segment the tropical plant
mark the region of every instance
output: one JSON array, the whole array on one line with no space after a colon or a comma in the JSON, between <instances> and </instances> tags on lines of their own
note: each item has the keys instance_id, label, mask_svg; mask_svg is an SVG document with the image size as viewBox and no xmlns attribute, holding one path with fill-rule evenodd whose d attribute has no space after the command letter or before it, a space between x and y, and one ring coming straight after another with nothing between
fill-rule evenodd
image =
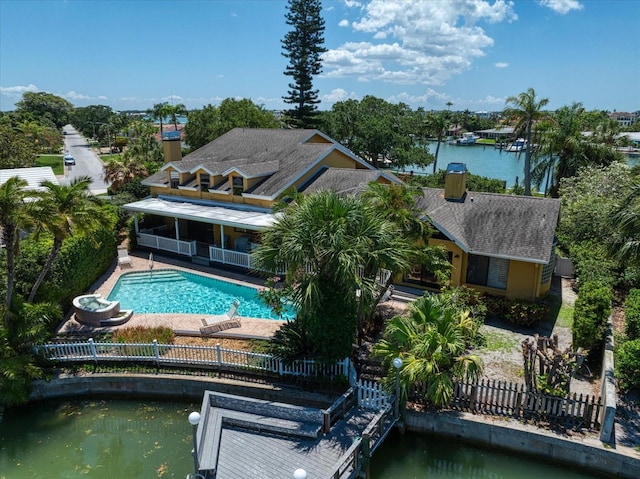
<instances>
[{"instance_id":1,"label":"tropical plant","mask_svg":"<svg viewBox=\"0 0 640 479\"><path fill-rule=\"evenodd\" d=\"M312 342L318 345L318 353L321 358L329 360L340 359L350 354L356 330L360 339L365 316L371 315L380 288L376 278L381 269L387 269L393 273L407 270L415 248L400 232L398 226L382 217L365 199L348 196L340 197L335 192L325 191L296 199L295 203L280 212L279 221L262 233L262 245L252 253L257 268L264 271L279 271L286 266L288 284L297 283L291 298L298 312L297 320Z\"/></svg>"},{"instance_id":2,"label":"tropical plant","mask_svg":"<svg viewBox=\"0 0 640 479\"><path fill-rule=\"evenodd\" d=\"M607 118L595 125L595 131L593 135L582 134L590 117L583 107L581 103L574 103L570 106L565 106L545 118L536 128L538 132L537 145L533 159L535 166L533 170L533 176L539 185L545 174L551 183L549 190L551 196L558 197L561 181L566 178L570 178L576 175L580 169L589 166L607 166L621 158L613 147L613 136L615 132L611 129Z\"/></svg>"},{"instance_id":3,"label":"tropical plant","mask_svg":"<svg viewBox=\"0 0 640 479\"><path fill-rule=\"evenodd\" d=\"M143 178L148 175L147 169L142 161L135 157L127 150L123 155L122 159L113 159L103 166L104 177L104 181L110 184L111 189L116 192L125 185L136 179Z\"/></svg>"},{"instance_id":4,"label":"tropical plant","mask_svg":"<svg viewBox=\"0 0 640 479\"><path fill-rule=\"evenodd\" d=\"M449 111L442 111L437 114L433 114L429 117L428 124L429 131L437 138L436 150L434 154L433 173L436 172L438 157L441 143L449 125Z\"/></svg>"},{"instance_id":5,"label":"tropical plant","mask_svg":"<svg viewBox=\"0 0 640 479\"><path fill-rule=\"evenodd\" d=\"M304 128L314 127L317 113L317 105L320 101L318 97L318 90L313 88L313 77L321 73L321 55L327 50L323 47L324 39L325 22L321 15L321 4L319 0L288 0L286 19L286 24L292 27L282 40L283 54L289 61L283 74L292 77L292 81L288 86L287 96L283 97L285 103L296 106L288 112L297 127Z\"/></svg>"},{"instance_id":6,"label":"tropical plant","mask_svg":"<svg viewBox=\"0 0 640 479\"><path fill-rule=\"evenodd\" d=\"M391 366L393 359L399 357L404 361L398 374L404 399L418 385L424 385L426 393L426 398L437 407L445 407L452 397L455 380L475 380L482 374L483 366L480 357L467 353L468 347L477 332L477 325L467 312L463 312L434 295L425 295L410 305L408 315L397 316L388 321L383 338L374 347L374 354L383 358L383 364L389 368L390 373L387 379L387 385L391 385L395 378L395 372Z\"/></svg>"},{"instance_id":7,"label":"tropical plant","mask_svg":"<svg viewBox=\"0 0 640 479\"><path fill-rule=\"evenodd\" d=\"M0 186L0 228L2 235L2 242L5 246L6 256L6 270L7 282L4 302L5 312L4 323L7 328L12 304L15 280L15 266L16 256L19 251L20 239L19 232L31 226L32 221L30 212L33 202L24 202L28 194L25 188L28 182L16 176L10 178Z\"/></svg>"},{"instance_id":8,"label":"tropical plant","mask_svg":"<svg viewBox=\"0 0 640 479\"><path fill-rule=\"evenodd\" d=\"M171 120L174 126L176 132L178 130L177 125L177 118L178 116L187 114L188 112L185 105L181 103L174 105L166 105L165 107L167 115Z\"/></svg>"},{"instance_id":9,"label":"tropical plant","mask_svg":"<svg viewBox=\"0 0 640 479\"><path fill-rule=\"evenodd\" d=\"M613 239L608 243L610 252L622 262L640 267L640 180L636 179L630 190L621 200L618 204L613 214L610 218L610 223L614 231Z\"/></svg>"},{"instance_id":10,"label":"tropical plant","mask_svg":"<svg viewBox=\"0 0 640 479\"><path fill-rule=\"evenodd\" d=\"M34 203L33 214L35 221L34 235L36 239L44 232L51 234L53 238L53 242L49 256L33 286L28 298L28 302L32 303L39 288L45 278L65 239L77 233L83 233L88 234L99 225L109 227L112 219L99 209L100 200L96 197L90 195L89 186L92 182L91 178L87 176L74 178L69 185L61 185L48 181L41 182L42 191L38 193L39 200Z\"/></svg>"},{"instance_id":11,"label":"tropical plant","mask_svg":"<svg viewBox=\"0 0 640 479\"><path fill-rule=\"evenodd\" d=\"M528 146L525 151L524 180L525 196L531 196L531 161L533 145L532 140L532 133L534 124L547 116L542 110L549 102L548 98L537 99L536 94L533 88L529 88L526 92L523 92L516 96L511 96L506 99L507 106L503 111L503 115L514 124L514 133L517 135L524 134Z\"/></svg>"},{"instance_id":12,"label":"tropical plant","mask_svg":"<svg viewBox=\"0 0 640 479\"><path fill-rule=\"evenodd\" d=\"M154 120L158 120L160 125L160 133L162 136L163 128L163 122L165 118L169 116L168 108L169 104L166 102L156 103L152 108L147 110L147 113L151 115Z\"/></svg>"}]
</instances>

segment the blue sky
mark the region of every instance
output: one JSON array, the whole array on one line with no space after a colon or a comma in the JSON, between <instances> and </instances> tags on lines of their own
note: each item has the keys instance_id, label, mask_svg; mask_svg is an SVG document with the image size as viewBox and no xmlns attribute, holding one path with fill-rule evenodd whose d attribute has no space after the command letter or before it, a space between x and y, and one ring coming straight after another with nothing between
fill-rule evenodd
<instances>
[{"instance_id":1,"label":"blue sky","mask_svg":"<svg viewBox=\"0 0 640 479\"><path fill-rule=\"evenodd\" d=\"M320 109L329 109L334 102L370 95L431 110L443 110L450 101L452 110L503 110L506 98L533 87L539 96L548 98L551 110L578 101L588 109L631 111L640 110L640 0L465 0L455 1L441 0L323 0L322 5L326 24L323 72L314 82L320 93ZM12 110L24 91L45 91L68 99L74 106L107 105L116 110L145 110L162 101L185 104L190 110L228 98L248 98L268 109L282 109L289 79L283 73L287 60L282 55L281 40L290 27L285 24L286 0L221 1L135 0L120 1L78 0L0 0L0 111Z\"/></svg>"}]
</instances>

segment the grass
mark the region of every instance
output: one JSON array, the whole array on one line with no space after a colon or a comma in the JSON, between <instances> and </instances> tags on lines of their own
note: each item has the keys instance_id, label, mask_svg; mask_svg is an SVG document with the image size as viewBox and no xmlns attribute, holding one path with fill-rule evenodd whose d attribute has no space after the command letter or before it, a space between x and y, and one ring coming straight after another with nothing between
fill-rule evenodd
<instances>
[{"instance_id":1,"label":"grass","mask_svg":"<svg viewBox=\"0 0 640 479\"><path fill-rule=\"evenodd\" d=\"M506 333L494 332L487 332L483 334L486 343L484 349L487 349L488 351L503 352L511 351L518 345L518 340L512 335Z\"/></svg>"},{"instance_id":2,"label":"grass","mask_svg":"<svg viewBox=\"0 0 640 479\"><path fill-rule=\"evenodd\" d=\"M64 175L64 170L63 159L62 155L38 155L36 158L36 166L41 167L51 167L55 175Z\"/></svg>"},{"instance_id":3,"label":"grass","mask_svg":"<svg viewBox=\"0 0 640 479\"><path fill-rule=\"evenodd\" d=\"M123 155L119 154L103 154L105 155L100 155L100 159L105 163L109 163L112 161L117 160L121 160Z\"/></svg>"},{"instance_id":4,"label":"grass","mask_svg":"<svg viewBox=\"0 0 640 479\"><path fill-rule=\"evenodd\" d=\"M570 328L572 327L574 306L563 302L561 297L554 295L548 295L545 301L549 307L549 316L546 321L548 321L556 326Z\"/></svg>"}]
</instances>

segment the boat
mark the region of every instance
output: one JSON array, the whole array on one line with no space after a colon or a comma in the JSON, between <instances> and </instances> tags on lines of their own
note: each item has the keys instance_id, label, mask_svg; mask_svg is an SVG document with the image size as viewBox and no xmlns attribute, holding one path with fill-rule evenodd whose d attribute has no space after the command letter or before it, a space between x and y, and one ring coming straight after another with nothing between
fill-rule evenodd
<instances>
[{"instance_id":1,"label":"boat","mask_svg":"<svg viewBox=\"0 0 640 479\"><path fill-rule=\"evenodd\" d=\"M462 137L455 140L455 144L461 146L474 145L476 141L479 137L477 136L472 132L466 132L468 133L464 133Z\"/></svg>"},{"instance_id":2,"label":"boat","mask_svg":"<svg viewBox=\"0 0 640 479\"><path fill-rule=\"evenodd\" d=\"M527 142L524 138L519 138L507 147L506 151L511 152L518 152L525 151L527 148Z\"/></svg>"}]
</instances>

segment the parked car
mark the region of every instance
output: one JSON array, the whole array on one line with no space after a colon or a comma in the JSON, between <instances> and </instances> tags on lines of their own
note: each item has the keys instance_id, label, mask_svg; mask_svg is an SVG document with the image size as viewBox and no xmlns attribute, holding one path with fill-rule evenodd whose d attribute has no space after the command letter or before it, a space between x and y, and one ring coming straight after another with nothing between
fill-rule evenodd
<instances>
[{"instance_id":1,"label":"parked car","mask_svg":"<svg viewBox=\"0 0 640 479\"><path fill-rule=\"evenodd\" d=\"M76 164L75 159L69 152L66 152L64 156L64 165L74 165Z\"/></svg>"}]
</instances>

